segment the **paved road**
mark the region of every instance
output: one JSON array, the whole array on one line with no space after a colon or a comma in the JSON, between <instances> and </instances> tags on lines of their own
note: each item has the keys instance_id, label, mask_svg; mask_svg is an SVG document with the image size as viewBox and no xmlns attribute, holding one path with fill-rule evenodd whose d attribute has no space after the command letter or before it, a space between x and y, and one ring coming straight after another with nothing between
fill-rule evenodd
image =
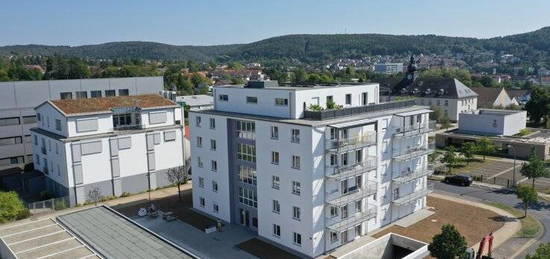
<instances>
[{"instance_id":1,"label":"paved road","mask_svg":"<svg viewBox=\"0 0 550 259\"><path fill-rule=\"evenodd\" d=\"M450 195L459 196L463 198L478 201L486 201L502 203L522 210L522 203L516 197L514 193L506 190L502 190L491 189L484 187L471 186L469 187L463 187L451 185L439 182L434 182L434 186L435 192ZM550 243L550 203L546 202L540 202L535 206L527 211L532 215L542 222L545 229L543 235L538 241L517 257L518 258L524 258L527 253L533 253L540 243Z\"/></svg>"}]
</instances>

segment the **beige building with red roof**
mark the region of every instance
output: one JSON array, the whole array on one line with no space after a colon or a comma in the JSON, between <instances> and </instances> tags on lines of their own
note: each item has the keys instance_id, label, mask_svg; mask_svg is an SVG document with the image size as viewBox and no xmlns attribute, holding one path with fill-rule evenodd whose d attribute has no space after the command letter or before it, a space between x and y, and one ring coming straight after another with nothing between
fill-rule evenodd
<instances>
[{"instance_id":1,"label":"beige building with red roof","mask_svg":"<svg viewBox=\"0 0 550 259\"><path fill-rule=\"evenodd\" d=\"M84 203L92 199L93 194L99 192L100 196L119 196L125 193L135 193L171 184L166 175L169 170L184 165L183 144L183 113L181 107L169 100L154 94L146 95L105 97L101 98L52 100L47 101L35 108L37 115L38 127L31 129L33 156L36 170L43 172L47 177L47 189L56 196L68 196L72 205Z\"/></svg>"}]
</instances>

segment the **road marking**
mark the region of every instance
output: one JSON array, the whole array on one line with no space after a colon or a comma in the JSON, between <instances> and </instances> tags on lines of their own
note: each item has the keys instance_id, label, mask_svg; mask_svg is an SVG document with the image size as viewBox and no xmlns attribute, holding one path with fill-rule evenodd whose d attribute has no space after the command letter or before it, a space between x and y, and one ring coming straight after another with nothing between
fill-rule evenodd
<instances>
[{"instance_id":1,"label":"road marking","mask_svg":"<svg viewBox=\"0 0 550 259\"><path fill-rule=\"evenodd\" d=\"M17 255L33 251L34 250L56 244L61 243L66 241L76 239L73 237L68 238L43 245L35 247L25 250L17 252Z\"/></svg>"},{"instance_id":2,"label":"road marking","mask_svg":"<svg viewBox=\"0 0 550 259\"><path fill-rule=\"evenodd\" d=\"M84 247L84 248L86 247L82 245L78 245L78 246L71 248L67 249L51 254L46 255L41 257L36 258L39 259L50 257L53 256L66 252L80 248Z\"/></svg>"},{"instance_id":3,"label":"road marking","mask_svg":"<svg viewBox=\"0 0 550 259\"><path fill-rule=\"evenodd\" d=\"M9 226L5 228L0 228L0 231L8 230L13 228L20 227L25 225L32 224L39 222L41 222L47 220L53 221L54 223L56 222L49 218L40 220L34 221L32 221L24 223L18 224L11 226Z\"/></svg>"},{"instance_id":4,"label":"road marking","mask_svg":"<svg viewBox=\"0 0 550 259\"><path fill-rule=\"evenodd\" d=\"M25 242L49 236L64 232L65 232L64 230L61 230L54 232L39 236L30 238L28 239L23 240L7 244L11 246L14 245Z\"/></svg>"},{"instance_id":5,"label":"road marking","mask_svg":"<svg viewBox=\"0 0 550 259\"><path fill-rule=\"evenodd\" d=\"M505 170L501 172L491 176L486 179L489 179L496 178L496 177L504 174L513 170L514 170L514 166L512 166L512 167ZM517 164L516 167L517 169L517 167L522 165L522 162L521 164Z\"/></svg>"},{"instance_id":6,"label":"road marking","mask_svg":"<svg viewBox=\"0 0 550 259\"><path fill-rule=\"evenodd\" d=\"M37 230L45 228L52 226L56 226L57 225L54 221L52 224L36 228L30 229L31 230L26 230L14 233L3 236L0 236L1 238L5 238L16 235Z\"/></svg>"}]
</instances>

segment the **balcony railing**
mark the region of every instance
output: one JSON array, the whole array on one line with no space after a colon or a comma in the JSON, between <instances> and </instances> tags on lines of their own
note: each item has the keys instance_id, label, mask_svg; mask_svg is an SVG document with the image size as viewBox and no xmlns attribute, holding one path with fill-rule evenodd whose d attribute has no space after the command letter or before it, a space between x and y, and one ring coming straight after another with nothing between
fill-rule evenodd
<instances>
[{"instance_id":1,"label":"balcony railing","mask_svg":"<svg viewBox=\"0 0 550 259\"><path fill-rule=\"evenodd\" d=\"M396 133L393 135L396 137L405 137L414 136L434 131L436 127L436 121L430 121L427 123L408 125L404 127L396 129Z\"/></svg>"},{"instance_id":2,"label":"balcony railing","mask_svg":"<svg viewBox=\"0 0 550 259\"><path fill-rule=\"evenodd\" d=\"M376 217L377 213L377 208L374 206L369 206L366 210L348 215L349 217L343 218L339 215L334 217L330 217L326 219L326 227L334 231L339 232L346 230L358 224Z\"/></svg>"},{"instance_id":3,"label":"balcony railing","mask_svg":"<svg viewBox=\"0 0 550 259\"><path fill-rule=\"evenodd\" d=\"M352 148L357 148L371 145L375 145L377 140L376 132L368 132L368 133L358 136L347 138L331 140L330 139L327 143L327 147L329 150L333 150L347 148L347 147Z\"/></svg>"},{"instance_id":4,"label":"balcony railing","mask_svg":"<svg viewBox=\"0 0 550 259\"><path fill-rule=\"evenodd\" d=\"M398 184L403 184L412 181L421 177L427 176L433 174L434 171L433 166L429 165L429 166L418 169L414 171L406 171L401 173L401 175L391 180Z\"/></svg>"},{"instance_id":5,"label":"balcony railing","mask_svg":"<svg viewBox=\"0 0 550 259\"><path fill-rule=\"evenodd\" d=\"M364 161L350 165L330 167L326 169L326 177L334 179L339 179L351 177L373 170L377 168L377 157L367 157Z\"/></svg>"},{"instance_id":6,"label":"balcony railing","mask_svg":"<svg viewBox=\"0 0 550 259\"><path fill-rule=\"evenodd\" d=\"M420 147L408 148L403 152L393 152L393 158L400 161L410 160L410 159L425 155L427 155L433 153L435 149L435 142L431 141L428 142L428 143Z\"/></svg>"},{"instance_id":7,"label":"balcony railing","mask_svg":"<svg viewBox=\"0 0 550 259\"><path fill-rule=\"evenodd\" d=\"M143 125L139 124L132 124L128 125L115 125L113 129L116 130L136 130L143 129Z\"/></svg>"},{"instance_id":8,"label":"balcony railing","mask_svg":"<svg viewBox=\"0 0 550 259\"><path fill-rule=\"evenodd\" d=\"M368 181L368 183L360 188L357 188L353 190L349 190L344 193L338 192L341 194L334 197L327 199L327 203L337 206L341 206L353 202L358 199L363 198L376 193L377 191L377 183L373 181Z\"/></svg>"},{"instance_id":9,"label":"balcony railing","mask_svg":"<svg viewBox=\"0 0 550 259\"><path fill-rule=\"evenodd\" d=\"M404 101L398 101L382 103L363 106L352 107L335 110L311 111L304 111L304 119L321 120L333 119L336 118L361 114L373 112L383 111L393 109L400 109L415 106L415 100L406 100Z\"/></svg>"},{"instance_id":10,"label":"balcony railing","mask_svg":"<svg viewBox=\"0 0 550 259\"><path fill-rule=\"evenodd\" d=\"M419 190L417 190L411 193L393 200L392 203L399 206L408 204L412 202L416 202L418 199L422 198L432 192L433 192L433 184L427 184L423 189Z\"/></svg>"}]
</instances>

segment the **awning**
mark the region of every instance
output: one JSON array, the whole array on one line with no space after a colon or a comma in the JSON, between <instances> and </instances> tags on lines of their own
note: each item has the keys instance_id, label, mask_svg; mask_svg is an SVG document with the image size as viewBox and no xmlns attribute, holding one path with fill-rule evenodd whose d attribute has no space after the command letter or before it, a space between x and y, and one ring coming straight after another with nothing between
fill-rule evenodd
<instances>
[{"instance_id":1,"label":"awning","mask_svg":"<svg viewBox=\"0 0 550 259\"><path fill-rule=\"evenodd\" d=\"M401 113L395 114L397 116L403 117L415 115L420 114L426 113L430 113L433 112L432 110L428 109L421 109L419 110L413 111Z\"/></svg>"},{"instance_id":2,"label":"awning","mask_svg":"<svg viewBox=\"0 0 550 259\"><path fill-rule=\"evenodd\" d=\"M356 127L368 124L375 123L376 120L374 119L362 119L364 120L359 120L341 123L336 124L328 125L329 127L338 128L345 128Z\"/></svg>"}]
</instances>

